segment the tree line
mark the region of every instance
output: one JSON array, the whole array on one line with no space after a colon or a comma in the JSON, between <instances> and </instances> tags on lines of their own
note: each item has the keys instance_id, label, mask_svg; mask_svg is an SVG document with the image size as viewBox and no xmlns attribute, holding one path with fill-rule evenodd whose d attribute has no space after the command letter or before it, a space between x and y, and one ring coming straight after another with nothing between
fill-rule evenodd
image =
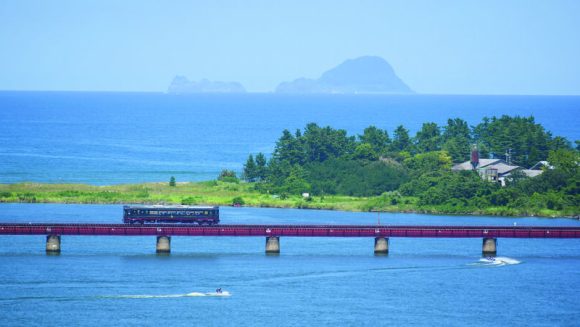
<instances>
[{"instance_id":1,"label":"tree line","mask_svg":"<svg viewBox=\"0 0 580 327\"><path fill-rule=\"evenodd\" d=\"M475 208L487 206L527 205L531 196L546 207L559 208L578 206L578 140L574 149L566 138L553 135L531 117L505 116L485 118L480 123L471 127L461 118L449 119L444 127L432 122L424 123L413 137L403 125L398 126L391 135L387 131L374 126L368 126L361 135L349 136L345 130L310 123L302 130L298 129L293 134L288 130L283 131L269 160L261 153L249 156L245 164L242 177L249 182L255 182L258 190L283 196L307 192L314 195L337 194L357 196L371 196L391 192L389 196L410 196L418 199L418 205L441 205L460 208ZM550 160L553 169L531 180L515 172L507 188L482 180L476 172L451 173L451 164L469 160L471 144L477 144L482 158L503 158L505 153L509 152L512 164L528 168L539 161Z\"/></svg>"}]
</instances>

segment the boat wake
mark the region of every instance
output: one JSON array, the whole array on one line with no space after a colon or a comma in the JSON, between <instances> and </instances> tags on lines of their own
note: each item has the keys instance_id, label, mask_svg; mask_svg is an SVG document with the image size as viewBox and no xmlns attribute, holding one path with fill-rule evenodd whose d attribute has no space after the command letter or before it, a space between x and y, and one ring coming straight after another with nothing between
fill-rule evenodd
<instances>
[{"instance_id":1,"label":"boat wake","mask_svg":"<svg viewBox=\"0 0 580 327\"><path fill-rule=\"evenodd\" d=\"M480 266L493 267L511 265L516 265L521 263L521 261L512 258L504 257L487 257L485 258L481 258L478 262L471 264L473 265Z\"/></svg>"},{"instance_id":2,"label":"boat wake","mask_svg":"<svg viewBox=\"0 0 580 327\"><path fill-rule=\"evenodd\" d=\"M222 293L212 292L203 293L201 292L194 292L182 294L177 294L155 295L130 295L108 296L104 296L104 298L128 299L145 299L168 298L176 298L199 297L230 297L231 293L227 291L220 292Z\"/></svg>"}]
</instances>

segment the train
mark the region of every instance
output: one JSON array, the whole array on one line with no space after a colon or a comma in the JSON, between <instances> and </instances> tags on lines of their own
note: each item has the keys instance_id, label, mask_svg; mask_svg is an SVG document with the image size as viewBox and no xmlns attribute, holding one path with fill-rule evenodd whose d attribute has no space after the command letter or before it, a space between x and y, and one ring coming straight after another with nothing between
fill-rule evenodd
<instances>
[{"instance_id":1,"label":"train","mask_svg":"<svg viewBox=\"0 0 580 327\"><path fill-rule=\"evenodd\" d=\"M123 223L128 224L165 223L176 223L191 224L206 225L206 226L219 224L219 207L215 206L198 206L176 205L171 206L161 205L133 205L133 206L123 206Z\"/></svg>"}]
</instances>

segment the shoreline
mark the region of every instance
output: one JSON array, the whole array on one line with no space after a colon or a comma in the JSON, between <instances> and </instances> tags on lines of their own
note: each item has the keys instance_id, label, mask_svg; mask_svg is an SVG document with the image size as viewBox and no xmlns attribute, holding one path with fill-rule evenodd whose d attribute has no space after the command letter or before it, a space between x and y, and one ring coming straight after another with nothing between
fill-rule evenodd
<instances>
[{"instance_id":1,"label":"shoreline","mask_svg":"<svg viewBox=\"0 0 580 327\"><path fill-rule=\"evenodd\" d=\"M215 181L177 183L175 187L163 182L98 186L83 184L58 184L32 183L0 184L0 203L49 203L72 204L178 204L193 205L202 204L224 206L233 206L236 201L243 207L284 208L357 212L397 213L412 213L434 215L449 215L507 217L534 217L579 219L580 212L568 212L546 209L525 211L507 207L470 208L474 210L446 210L440 206L422 206L417 204L417 199L413 197L399 196L394 204L390 196L385 194L371 197L358 197L339 195L313 196L307 199L300 196L289 196L283 199L276 195L261 193L255 190L253 183L228 183Z\"/></svg>"}]
</instances>

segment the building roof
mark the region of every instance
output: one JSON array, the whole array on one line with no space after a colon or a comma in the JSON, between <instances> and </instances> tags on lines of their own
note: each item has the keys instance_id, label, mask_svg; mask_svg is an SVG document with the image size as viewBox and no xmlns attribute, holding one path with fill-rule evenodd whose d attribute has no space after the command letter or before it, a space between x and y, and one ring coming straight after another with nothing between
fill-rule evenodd
<instances>
[{"instance_id":1,"label":"building roof","mask_svg":"<svg viewBox=\"0 0 580 327\"><path fill-rule=\"evenodd\" d=\"M503 162L498 163L486 166L482 169L497 169L498 175L503 175L508 173L514 170L521 168L522 167L509 165Z\"/></svg>"},{"instance_id":2,"label":"building roof","mask_svg":"<svg viewBox=\"0 0 580 327\"><path fill-rule=\"evenodd\" d=\"M553 169L553 166L550 165L548 161L540 161L534 165L529 169L532 170L540 170L544 167L546 167L550 169Z\"/></svg>"},{"instance_id":3,"label":"building roof","mask_svg":"<svg viewBox=\"0 0 580 327\"><path fill-rule=\"evenodd\" d=\"M479 164L476 168L480 175L487 177L486 170L493 169L497 171L497 176L501 180L507 176L509 176L514 170L520 169L525 175L529 177L535 177L542 174L543 170L540 169L544 166L551 167L547 161L541 161L529 169L521 169L523 167L508 164L504 160L500 159L479 159ZM462 163L454 165L452 168L452 171L473 170L470 160Z\"/></svg>"},{"instance_id":4,"label":"building roof","mask_svg":"<svg viewBox=\"0 0 580 327\"><path fill-rule=\"evenodd\" d=\"M537 170L525 169L521 171L528 177L535 177L543 173L543 170Z\"/></svg>"},{"instance_id":5,"label":"building roof","mask_svg":"<svg viewBox=\"0 0 580 327\"><path fill-rule=\"evenodd\" d=\"M490 165L495 164L501 162L506 163L501 159L479 159L479 163L477 167L475 168L480 169L481 169ZM474 170L470 161L467 161L453 166L452 169L453 171L468 170Z\"/></svg>"}]
</instances>

